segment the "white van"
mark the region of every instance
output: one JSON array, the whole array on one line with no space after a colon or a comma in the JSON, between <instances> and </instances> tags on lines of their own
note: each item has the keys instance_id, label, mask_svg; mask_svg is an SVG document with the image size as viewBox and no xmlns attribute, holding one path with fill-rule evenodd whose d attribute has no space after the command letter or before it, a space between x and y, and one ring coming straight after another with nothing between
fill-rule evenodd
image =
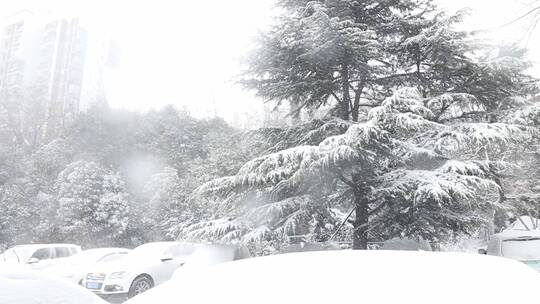
<instances>
[{"instance_id":1,"label":"white van","mask_svg":"<svg viewBox=\"0 0 540 304\"><path fill-rule=\"evenodd\" d=\"M26 245L18 245L8 249L0 256L0 262L24 264L30 264L33 269L40 269L45 267L52 263L56 259L69 257L82 251L80 246L71 244L30 244Z\"/></svg>"},{"instance_id":2,"label":"white van","mask_svg":"<svg viewBox=\"0 0 540 304\"><path fill-rule=\"evenodd\" d=\"M508 230L492 236L488 244L487 250L481 249L480 248L479 253L496 256L506 257L520 261L530 266L540 272L540 230Z\"/></svg>"}]
</instances>

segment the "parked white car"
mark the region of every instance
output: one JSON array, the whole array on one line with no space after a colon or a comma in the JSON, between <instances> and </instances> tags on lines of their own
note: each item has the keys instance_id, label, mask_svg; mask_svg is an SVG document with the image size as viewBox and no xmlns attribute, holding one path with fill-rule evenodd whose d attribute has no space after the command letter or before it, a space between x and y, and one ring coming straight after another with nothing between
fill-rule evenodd
<instances>
[{"instance_id":1,"label":"parked white car","mask_svg":"<svg viewBox=\"0 0 540 304\"><path fill-rule=\"evenodd\" d=\"M509 259L472 254L414 251L363 251L344 250L294 253L247 259L207 267L187 276L180 276L130 300L124 304L176 304L180 303L199 304L213 303L228 304L325 303L363 303L380 304L384 303L421 304L443 303L448 304L479 303L505 304L512 303L537 303L540 277L535 271L520 263Z\"/></svg>"},{"instance_id":2,"label":"parked white car","mask_svg":"<svg viewBox=\"0 0 540 304\"><path fill-rule=\"evenodd\" d=\"M46 269L44 270L49 273L69 280L78 284L82 284L83 277L93 268L94 264L102 262L109 262L118 260L124 258L132 250L123 248L97 248L83 251L65 259L59 264Z\"/></svg>"},{"instance_id":3,"label":"parked white car","mask_svg":"<svg viewBox=\"0 0 540 304\"><path fill-rule=\"evenodd\" d=\"M23 264L28 264L32 269L37 270L43 269L59 263L65 258L67 258L82 251L80 246L71 244L30 244L26 245L20 245L7 249L1 256L1 262Z\"/></svg>"},{"instance_id":4,"label":"parked white car","mask_svg":"<svg viewBox=\"0 0 540 304\"><path fill-rule=\"evenodd\" d=\"M106 299L111 300L123 299L132 297L145 291L170 279L176 269L183 265L188 257L195 249L197 245L175 242L155 242L142 245L133 250L120 260L98 263L94 265L94 269L87 273L83 279L82 285L97 294Z\"/></svg>"},{"instance_id":5,"label":"parked white car","mask_svg":"<svg viewBox=\"0 0 540 304\"><path fill-rule=\"evenodd\" d=\"M486 251L482 249L478 251L485 254L509 258L520 261L533 268L538 271L540 271L540 230L508 230L497 234L496 234L491 237Z\"/></svg>"}]
</instances>

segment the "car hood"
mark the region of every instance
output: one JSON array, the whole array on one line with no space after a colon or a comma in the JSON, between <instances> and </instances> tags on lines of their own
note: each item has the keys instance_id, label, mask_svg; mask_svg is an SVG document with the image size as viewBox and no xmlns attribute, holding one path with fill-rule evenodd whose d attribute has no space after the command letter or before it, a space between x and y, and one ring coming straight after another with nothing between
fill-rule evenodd
<instances>
[{"instance_id":1,"label":"car hood","mask_svg":"<svg viewBox=\"0 0 540 304\"><path fill-rule=\"evenodd\" d=\"M100 262L96 263L91 267L88 268L88 272L97 273L102 273L109 274L115 272L128 271L132 271L133 269L137 269L141 267L145 267L145 265L150 264L148 260L127 257L120 260L113 261L107 262Z\"/></svg>"},{"instance_id":2,"label":"car hood","mask_svg":"<svg viewBox=\"0 0 540 304\"><path fill-rule=\"evenodd\" d=\"M44 270L50 273L61 277L68 278L72 278L74 279L79 276L83 275L88 272L93 270L93 263L76 263L70 262L72 263L59 264Z\"/></svg>"}]
</instances>

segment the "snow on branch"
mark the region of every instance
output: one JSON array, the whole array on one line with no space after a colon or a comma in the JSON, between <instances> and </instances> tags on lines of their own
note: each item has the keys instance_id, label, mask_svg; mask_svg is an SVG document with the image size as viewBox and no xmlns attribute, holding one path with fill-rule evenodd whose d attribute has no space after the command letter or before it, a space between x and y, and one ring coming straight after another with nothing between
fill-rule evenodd
<instances>
[{"instance_id":1,"label":"snow on branch","mask_svg":"<svg viewBox=\"0 0 540 304\"><path fill-rule=\"evenodd\" d=\"M533 128L520 125L513 125L501 123L462 123L452 126L450 126L441 131L436 129L428 138L434 139L434 143L430 141L426 142L426 146L433 146L436 151L457 151L465 148L472 149L490 146L491 145L500 145L514 143L514 144L524 142L532 138L538 132Z\"/></svg>"},{"instance_id":2,"label":"snow on branch","mask_svg":"<svg viewBox=\"0 0 540 304\"><path fill-rule=\"evenodd\" d=\"M244 214L241 218L249 219L253 223L259 225L263 225L273 226L277 224L280 220L289 215L299 210L312 202L312 198L308 196L300 196L284 199L284 200L272 203L268 203L258 207L253 208Z\"/></svg>"},{"instance_id":3,"label":"snow on branch","mask_svg":"<svg viewBox=\"0 0 540 304\"><path fill-rule=\"evenodd\" d=\"M380 180L383 186L375 191L377 195L385 197L394 197L407 198L415 204L420 204L428 202L435 202L440 206L457 202L468 202L476 199L476 192L481 189L484 190L494 190L498 189L498 185L491 180L471 175L464 175L456 173L443 171L448 171L448 167L443 167L436 171L416 170L397 170L389 173L382 176Z\"/></svg>"},{"instance_id":4,"label":"snow on branch","mask_svg":"<svg viewBox=\"0 0 540 304\"><path fill-rule=\"evenodd\" d=\"M247 163L241 168L236 176L236 184L247 186L276 185L285 180L291 180L295 185L303 175L318 170L326 171L333 167L364 159L373 159L375 155L372 149L378 145L383 146L389 134L372 121L352 125L344 134L329 137L317 146L301 146L274 153L257 158Z\"/></svg>"},{"instance_id":5,"label":"snow on branch","mask_svg":"<svg viewBox=\"0 0 540 304\"><path fill-rule=\"evenodd\" d=\"M387 99L378 107L374 108L369 112L368 117L372 120L383 126L387 129L396 132L402 133L423 131L434 128L441 128L441 125L432 120L435 116L431 110L424 105L420 96L418 90L410 88L404 88L395 92L393 96Z\"/></svg>"},{"instance_id":6,"label":"snow on branch","mask_svg":"<svg viewBox=\"0 0 540 304\"><path fill-rule=\"evenodd\" d=\"M224 177L215 179L205 183L196 189L192 195L193 196L207 195L214 194L222 194L226 193L230 191L234 188L234 183L235 179L234 176Z\"/></svg>"},{"instance_id":7,"label":"snow on branch","mask_svg":"<svg viewBox=\"0 0 540 304\"><path fill-rule=\"evenodd\" d=\"M509 124L513 124L540 127L540 102L527 106L521 108L516 110L511 111L507 111L502 118L502 121Z\"/></svg>"},{"instance_id":8,"label":"snow on branch","mask_svg":"<svg viewBox=\"0 0 540 304\"><path fill-rule=\"evenodd\" d=\"M348 130L350 126L354 124L354 123L350 121L346 121L338 118L333 118L332 120L325 122L319 127L309 131L304 135L300 141L302 143L321 142L321 138L323 139L333 135L339 135L344 133Z\"/></svg>"},{"instance_id":9,"label":"snow on branch","mask_svg":"<svg viewBox=\"0 0 540 304\"><path fill-rule=\"evenodd\" d=\"M254 243L260 243L265 240L272 239L274 235L274 233L268 226L264 225L251 229L247 234L243 235L240 241L245 244Z\"/></svg>"},{"instance_id":10,"label":"snow on branch","mask_svg":"<svg viewBox=\"0 0 540 304\"><path fill-rule=\"evenodd\" d=\"M180 237L187 240L199 240L222 241L233 241L245 233L247 227L242 223L238 221L229 219L220 219L216 220L208 221L191 225L185 229Z\"/></svg>"},{"instance_id":11,"label":"snow on branch","mask_svg":"<svg viewBox=\"0 0 540 304\"><path fill-rule=\"evenodd\" d=\"M426 162L434 160L442 160L446 158L441 154L436 152L429 148L420 147L410 141L406 141L394 140L394 144L396 147L395 153L406 165L415 164L421 162Z\"/></svg>"},{"instance_id":12,"label":"snow on branch","mask_svg":"<svg viewBox=\"0 0 540 304\"><path fill-rule=\"evenodd\" d=\"M275 184L288 179L301 169L307 169L314 161L319 159L320 155L316 146L300 146L257 158L247 163L241 168L236 176L236 184L249 186Z\"/></svg>"},{"instance_id":13,"label":"snow on branch","mask_svg":"<svg viewBox=\"0 0 540 304\"><path fill-rule=\"evenodd\" d=\"M250 243L263 241L278 237L282 239L300 233L304 233L306 229L310 229L306 224L312 216L314 209L318 208L309 195L292 197L276 202L259 202L259 206L253 207L235 218L225 218L213 220L191 225L180 230L180 238L188 240L195 239L209 240L229 243L234 242Z\"/></svg>"},{"instance_id":14,"label":"snow on branch","mask_svg":"<svg viewBox=\"0 0 540 304\"><path fill-rule=\"evenodd\" d=\"M426 105L435 115L435 119L438 121L447 121L458 118L462 118L470 114L477 113L483 113L486 109L484 105L474 96L470 94L460 93L446 93L427 100Z\"/></svg>"},{"instance_id":15,"label":"snow on branch","mask_svg":"<svg viewBox=\"0 0 540 304\"><path fill-rule=\"evenodd\" d=\"M480 161L467 161L449 160L442 166L437 170L438 172L459 174L462 175L475 176L483 178L489 178L498 171L502 170L504 166L502 162Z\"/></svg>"}]
</instances>

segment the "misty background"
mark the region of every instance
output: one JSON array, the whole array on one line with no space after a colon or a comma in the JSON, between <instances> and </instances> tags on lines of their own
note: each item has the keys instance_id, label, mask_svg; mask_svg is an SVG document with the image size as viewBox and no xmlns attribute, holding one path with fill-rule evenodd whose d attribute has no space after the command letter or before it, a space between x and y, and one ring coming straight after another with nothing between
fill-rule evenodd
<instances>
[{"instance_id":1,"label":"misty background","mask_svg":"<svg viewBox=\"0 0 540 304\"><path fill-rule=\"evenodd\" d=\"M539 156L539 36L535 26L540 14L519 18L539 2L523 3L512 1L373 1L365 5L355 1L346 2L357 11L342 8L341 1L281 1L277 9L272 1L26 1L0 3L3 16L0 72L0 247L39 242L72 242L87 248L102 246L133 246L156 240L204 240L247 243L256 254L271 254L300 239L316 242L335 240L359 250L394 237L421 237L433 243L451 243L472 239L484 242L488 236L508 226L518 215L540 213ZM440 5L441 12L432 10L431 5ZM471 9L461 18L464 6Z\"/></svg>"},{"instance_id":2,"label":"misty background","mask_svg":"<svg viewBox=\"0 0 540 304\"><path fill-rule=\"evenodd\" d=\"M244 90L235 82L243 68L240 59L250 48L257 33L270 25L274 16L279 15L273 0L193 1L182 2L165 0L149 1L113 1L23 0L19 1L2 1L0 8L3 16L9 16L21 10L30 10L36 14L79 18L81 26L89 33L90 45L106 45L110 54L104 74L107 102L111 107L142 111L161 108L169 103L180 109L188 109L196 118L207 118L217 115L238 128L259 128L264 110L263 101L251 91ZM451 12L466 8L470 10L468 16L460 26L467 31L481 31L480 36L491 40L495 43L509 43L517 41L529 50L528 57L535 65L530 71L531 75L540 76L540 36L537 32L528 34L523 30L531 25L526 20L503 26L528 10L527 1L503 0L499 1L479 0L436 0L437 4ZM101 49L88 51L89 64L96 64L91 61ZM515 32L523 33L517 38Z\"/></svg>"}]
</instances>

